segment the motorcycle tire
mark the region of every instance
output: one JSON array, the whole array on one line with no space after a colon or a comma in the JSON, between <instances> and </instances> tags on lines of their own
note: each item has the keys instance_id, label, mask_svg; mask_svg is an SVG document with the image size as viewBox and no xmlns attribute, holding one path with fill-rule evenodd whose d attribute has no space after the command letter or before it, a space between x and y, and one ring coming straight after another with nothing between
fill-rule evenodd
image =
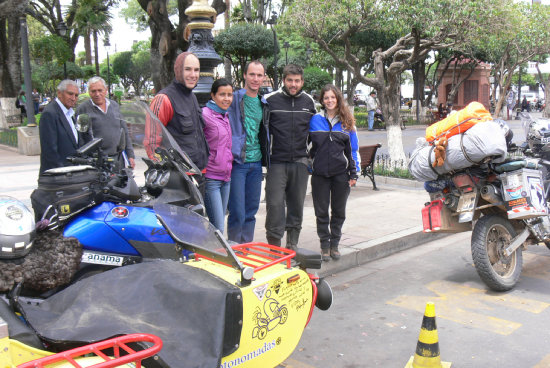
<instances>
[{"instance_id":1,"label":"motorcycle tire","mask_svg":"<svg viewBox=\"0 0 550 368\"><path fill-rule=\"evenodd\" d=\"M506 291L512 289L518 282L522 269L522 251L520 246L510 257L506 257L503 252L517 234L509 220L497 215L488 215L480 218L477 222L472 232L471 245L472 256L476 270L484 283L491 289L495 291Z\"/></svg>"}]
</instances>

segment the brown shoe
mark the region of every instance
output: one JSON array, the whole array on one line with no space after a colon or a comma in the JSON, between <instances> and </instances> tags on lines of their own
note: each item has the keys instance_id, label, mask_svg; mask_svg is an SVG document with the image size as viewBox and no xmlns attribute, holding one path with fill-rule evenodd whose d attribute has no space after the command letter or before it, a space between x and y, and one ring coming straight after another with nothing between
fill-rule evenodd
<instances>
[{"instance_id":1,"label":"brown shoe","mask_svg":"<svg viewBox=\"0 0 550 368\"><path fill-rule=\"evenodd\" d=\"M340 252L339 252L338 248L330 248L330 257L335 260L339 260L341 256Z\"/></svg>"},{"instance_id":2,"label":"brown shoe","mask_svg":"<svg viewBox=\"0 0 550 368\"><path fill-rule=\"evenodd\" d=\"M322 261L326 262L330 261L331 257L329 249L322 249L321 252L322 257Z\"/></svg>"}]
</instances>

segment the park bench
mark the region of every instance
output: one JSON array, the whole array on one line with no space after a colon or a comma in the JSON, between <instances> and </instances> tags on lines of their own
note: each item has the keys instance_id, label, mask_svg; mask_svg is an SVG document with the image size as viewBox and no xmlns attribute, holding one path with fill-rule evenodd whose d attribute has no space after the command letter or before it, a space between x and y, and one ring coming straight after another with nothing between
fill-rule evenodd
<instances>
[{"instance_id":1,"label":"park bench","mask_svg":"<svg viewBox=\"0 0 550 368\"><path fill-rule=\"evenodd\" d=\"M381 144L376 144L374 145L368 145L359 147L359 152L361 160L361 172L360 174L364 177L368 177L371 181L373 185L373 190L379 190L376 186L374 174L374 164L377 150L381 147Z\"/></svg>"}]
</instances>

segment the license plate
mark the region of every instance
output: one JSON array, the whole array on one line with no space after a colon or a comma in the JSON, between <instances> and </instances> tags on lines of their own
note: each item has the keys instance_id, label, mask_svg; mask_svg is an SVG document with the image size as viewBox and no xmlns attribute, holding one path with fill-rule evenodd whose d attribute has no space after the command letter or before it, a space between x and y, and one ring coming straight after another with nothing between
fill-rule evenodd
<instances>
[{"instance_id":1,"label":"license plate","mask_svg":"<svg viewBox=\"0 0 550 368\"><path fill-rule=\"evenodd\" d=\"M84 251L81 260L81 262L90 264L94 264L110 266L122 266L123 260L122 256L111 255L86 251Z\"/></svg>"},{"instance_id":2,"label":"license plate","mask_svg":"<svg viewBox=\"0 0 550 368\"><path fill-rule=\"evenodd\" d=\"M541 144L545 144L550 143L550 137L542 137L541 140Z\"/></svg>"},{"instance_id":3,"label":"license plate","mask_svg":"<svg viewBox=\"0 0 550 368\"><path fill-rule=\"evenodd\" d=\"M477 190L469 193L465 193L461 195L457 208L457 212L459 213L459 223L463 223L473 221L474 211L477 201Z\"/></svg>"},{"instance_id":4,"label":"license plate","mask_svg":"<svg viewBox=\"0 0 550 368\"><path fill-rule=\"evenodd\" d=\"M475 208L476 202L476 193L474 190L474 192L462 194L459 200L458 206L457 208L457 212L467 212L471 211Z\"/></svg>"}]
</instances>

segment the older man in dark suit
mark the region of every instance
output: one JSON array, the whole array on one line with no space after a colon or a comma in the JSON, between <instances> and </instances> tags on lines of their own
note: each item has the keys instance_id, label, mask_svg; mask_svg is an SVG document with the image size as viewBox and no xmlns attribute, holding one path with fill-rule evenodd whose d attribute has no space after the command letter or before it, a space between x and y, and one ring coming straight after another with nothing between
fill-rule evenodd
<instances>
[{"instance_id":1,"label":"older man in dark suit","mask_svg":"<svg viewBox=\"0 0 550 368\"><path fill-rule=\"evenodd\" d=\"M77 83L71 80L64 80L57 86L57 98L46 106L41 116L39 127L41 150L41 159L40 174L49 169L68 165L66 158L75 154L76 150L85 143L84 137L76 130L75 123L75 113L73 108L76 104L79 92Z\"/></svg>"}]
</instances>

